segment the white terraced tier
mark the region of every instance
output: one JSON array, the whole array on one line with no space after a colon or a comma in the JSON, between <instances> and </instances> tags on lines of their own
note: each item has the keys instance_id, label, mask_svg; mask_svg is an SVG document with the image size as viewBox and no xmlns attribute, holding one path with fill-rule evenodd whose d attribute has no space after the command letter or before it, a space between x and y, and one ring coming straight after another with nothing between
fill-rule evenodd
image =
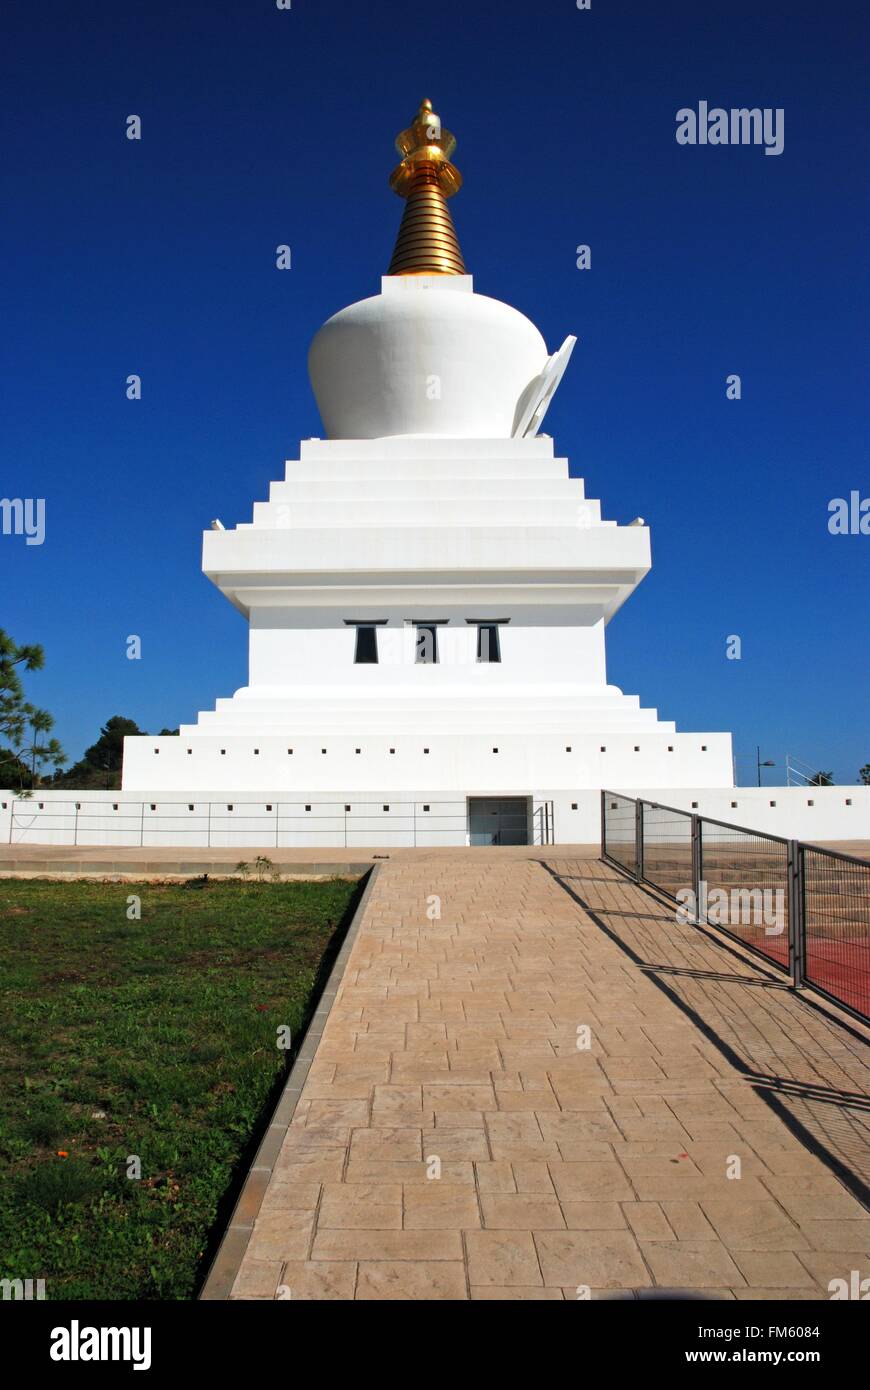
<instances>
[{"instance_id":1,"label":"white terraced tier","mask_svg":"<svg viewBox=\"0 0 870 1390\"><path fill-rule=\"evenodd\" d=\"M648 530L607 521L547 438L486 440L403 438L362 441L307 440L266 502L254 504L253 522L204 535L204 571L248 620L250 684L180 728L179 738L127 740L124 789L261 788L305 793L377 787L393 794L413 786L467 794L613 785L732 785L729 736L676 734L674 725L606 681L604 626L650 568ZM377 663L356 663L357 624L377 624ZM437 662L417 661L418 623L437 624ZM498 661L478 661L479 622L498 625Z\"/></svg>"},{"instance_id":2,"label":"white terraced tier","mask_svg":"<svg viewBox=\"0 0 870 1390\"><path fill-rule=\"evenodd\" d=\"M559 372L533 325L515 311L474 294L470 275L385 277L380 294L334 317L316 337L310 357L312 381L332 439L307 440L246 523L204 533L202 569L249 623L249 684L170 737L126 739L123 784L127 792L270 791L304 801L350 797L448 799L523 797L531 807L545 797L570 810L579 788L730 786L733 780L728 734L685 734L606 680L605 626L650 569L647 527L608 520L546 436L527 424L530 407L547 399Z\"/></svg>"}]
</instances>

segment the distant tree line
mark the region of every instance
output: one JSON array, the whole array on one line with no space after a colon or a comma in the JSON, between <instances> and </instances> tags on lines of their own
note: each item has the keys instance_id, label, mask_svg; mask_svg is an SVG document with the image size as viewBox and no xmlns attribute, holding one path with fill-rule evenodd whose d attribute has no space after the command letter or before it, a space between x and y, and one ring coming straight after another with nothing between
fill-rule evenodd
<instances>
[{"instance_id":1,"label":"distant tree line","mask_svg":"<svg viewBox=\"0 0 870 1390\"><path fill-rule=\"evenodd\" d=\"M65 772L58 773L52 781L52 785L81 790L102 788L115 789L120 787L123 756L123 741L126 736L148 734L131 719L116 715L108 719L95 743L86 749L82 758ZM177 734L178 730L160 729L160 736Z\"/></svg>"},{"instance_id":2,"label":"distant tree line","mask_svg":"<svg viewBox=\"0 0 870 1390\"><path fill-rule=\"evenodd\" d=\"M21 673L42 670L45 661L43 648L37 644L18 645L8 633L0 628L0 786L25 792L40 786L67 787L73 789L120 788L124 737L130 735L148 735L134 721L119 715L111 716L101 728L99 738L87 749L80 760L64 771L68 759L59 741L50 735L55 721L50 712L38 708L26 700ZM159 736L176 735L178 730L163 728Z\"/></svg>"}]
</instances>

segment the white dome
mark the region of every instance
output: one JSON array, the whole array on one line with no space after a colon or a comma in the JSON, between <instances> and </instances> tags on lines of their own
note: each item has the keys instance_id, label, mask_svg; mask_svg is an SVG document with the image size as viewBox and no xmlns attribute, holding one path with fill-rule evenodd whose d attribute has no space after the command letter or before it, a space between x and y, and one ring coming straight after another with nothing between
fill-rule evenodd
<instances>
[{"instance_id":1,"label":"white dome","mask_svg":"<svg viewBox=\"0 0 870 1390\"><path fill-rule=\"evenodd\" d=\"M309 374L328 439L362 439L401 435L497 438L512 436L520 396L545 365L548 357L545 341L533 322L505 303L473 293L471 276L384 276L381 294L348 306L328 320L315 336L308 355Z\"/></svg>"}]
</instances>

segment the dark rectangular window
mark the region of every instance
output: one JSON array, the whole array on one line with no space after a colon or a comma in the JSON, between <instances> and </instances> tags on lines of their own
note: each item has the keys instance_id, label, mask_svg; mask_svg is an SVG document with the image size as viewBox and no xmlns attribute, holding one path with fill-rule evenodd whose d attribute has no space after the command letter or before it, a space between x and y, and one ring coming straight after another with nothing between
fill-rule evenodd
<instances>
[{"instance_id":1,"label":"dark rectangular window","mask_svg":"<svg viewBox=\"0 0 870 1390\"><path fill-rule=\"evenodd\" d=\"M494 624L479 624L477 631L477 661L484 663L499 663L501 660L498 625Z\"/></svg>"},{"instance_id":2,"label":"dark rectangular window","mask_svg":"<svg viewBox=\"0 0 870 1390\"><path fill-rule=\"evenodd\" d=\"M377 641L377 630L375 626L360 625L356 626L355 664L377 664L378 660Z\"/></svg>"},{"instance_id":3,"label":"dark rectangular window","mask_svg":"<svg viewBox=\"0 0 870 1390\"><path fill-rule=\"evenodd\" d=\"M511 620L506 618L500 619L467 618L466 623L477 627L477 648L476 659L478 663L501 663L501 658L499 626L506 624Z\"/></svg>"},{"instance_id":4,"label":"dark rectangular window","mask_svg":"<svg viewBox=\"0 0 870 1390\"><path fill-rule=\"evenodd\" d=\"M430 664L437 663L437 624L416 623L415 663Z\"/></svg>"}]
</instances>

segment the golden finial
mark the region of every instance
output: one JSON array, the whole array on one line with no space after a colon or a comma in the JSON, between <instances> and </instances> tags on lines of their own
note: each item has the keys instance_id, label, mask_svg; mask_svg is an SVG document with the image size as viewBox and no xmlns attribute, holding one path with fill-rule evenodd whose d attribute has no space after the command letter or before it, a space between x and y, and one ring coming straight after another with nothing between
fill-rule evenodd
<instances>
[{"instance_id":1,"label":"golden finial","mask_svg":"<svg viewBox=\"0 0 870 1390\"><path fill-rule=\"evenodd\" d=\"M430 100L424 99L411 126L397 136L395 146L402 160L390 176L390 187L407 201L388 274L466 274L465 267L446 200L458 191L462 183L461 174L449 160L457 145L454 136L442 126Z\"/></svg>"}]
</instances>

